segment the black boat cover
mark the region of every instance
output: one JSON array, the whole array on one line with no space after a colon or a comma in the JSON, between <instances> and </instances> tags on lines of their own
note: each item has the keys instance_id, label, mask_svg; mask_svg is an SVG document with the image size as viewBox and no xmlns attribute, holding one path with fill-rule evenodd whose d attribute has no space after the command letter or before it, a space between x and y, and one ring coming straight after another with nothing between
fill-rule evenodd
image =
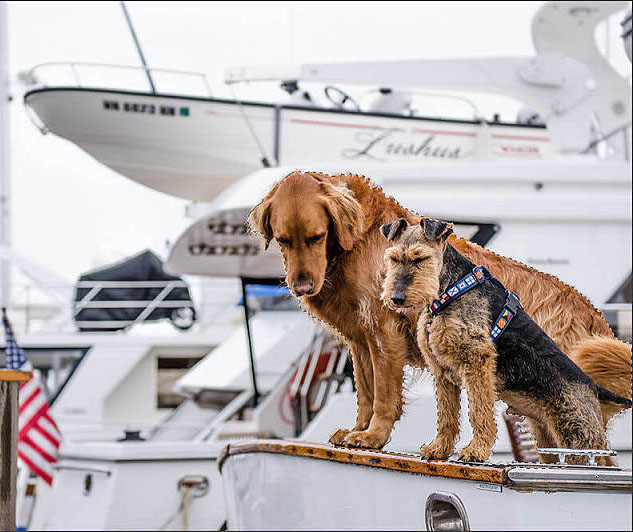
<instances>
[{"instance_id":1,"label":"black boat cover","mask_svg":"<svg viewBox=\"0 0 633 532\"><path fill-rule=\"evenodd\" d=\"M121 262L80 275L79 282L116 281L136 281L140 282L155 281L164 282L164 285L156 287L103 287L90 300L91 302L106 301L142 301L146 302L154 300L161 292L168 281L185 282L179 277L164 272L162 260L150 250L145 250L139 254ZM138 307L97 307L83 308L73 317L80 331L116 331L126 328L150 305L143 304ZM188 286L182 284L171 289L163 301L183 301L183 307L160 307L153 309L144 321L153 321L169 318L177 328L188 329L195 321L195 311ZM75 306L90 292L91 288L75 286ZM121 322L116 324L110 323L106 326L105 322ZM97 325L100 321L102 326Z\"/></svg>"}]
</instances>

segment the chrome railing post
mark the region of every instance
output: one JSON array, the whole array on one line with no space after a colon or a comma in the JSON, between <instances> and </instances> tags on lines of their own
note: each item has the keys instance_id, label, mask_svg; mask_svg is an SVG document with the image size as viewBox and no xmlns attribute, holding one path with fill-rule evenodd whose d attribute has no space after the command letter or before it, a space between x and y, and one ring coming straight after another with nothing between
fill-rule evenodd
<instances>
[{"instance_id":1,"label":"chrome railing post","mask_svg":"<svg viewBox=\"0 0 633 532\"><path fill-rule=\"evenodd\" d=\"M72 63L70 63L71 69L73 72L73 76L74 74L75 81L78 87L81 87L81 84L76 65L73 61Z\"/></svg>"},{"instance_id":2,"label":"chrome railing post","mask_svg":"<svg viewBox=\"0 0 633 532\"><path fill-rule=\"evenodd\" d=\"M152 301L139 315L134 321L133 323L137 323L142 322L148 317L171 292L175 286L175 284L173 281L168 283L156 297Z\"/></svg>"}]
</instances>

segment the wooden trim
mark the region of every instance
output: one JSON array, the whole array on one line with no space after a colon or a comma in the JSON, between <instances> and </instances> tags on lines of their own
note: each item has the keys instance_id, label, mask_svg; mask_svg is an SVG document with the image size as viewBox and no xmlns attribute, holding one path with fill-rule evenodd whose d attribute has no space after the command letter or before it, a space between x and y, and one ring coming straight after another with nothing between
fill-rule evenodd
<instances>
[{"instance_id":1,"label":"wooden trim","mask_svg":"<svg viewBox=\"0 0 633 532\"><path fill-rule=\"evenodd\" d=\"M386 469L424 475L435 476L498 484L503 484L505 480L504 468L490 465L475 465L456 462L436 461L427 461L415 456L377 450L352 449L337 447L327 444L312 443L277 440L260 440L252 442L228 445L222 452L218 459L218 464L220 471L225 460L232 455L251 453L265 453L280 454L324 460Z\"/></svg>"},{"instance_id":2,"label":"wooden trim","mask_svg":"<svg viewBox=\"0 0 633 532\"><path fill-rule=\"evenodd\" d=\"M7 382L26 382L30 380L31 376L30 372L18 371L14 370L0 369L0 381Z\"/></svg>"}]
</instances>

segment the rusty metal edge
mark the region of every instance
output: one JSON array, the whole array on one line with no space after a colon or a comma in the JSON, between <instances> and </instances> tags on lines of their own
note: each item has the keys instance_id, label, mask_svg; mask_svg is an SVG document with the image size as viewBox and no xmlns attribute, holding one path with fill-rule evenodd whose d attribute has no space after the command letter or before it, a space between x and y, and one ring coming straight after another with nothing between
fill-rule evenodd
<instances>
[{"instance_id":1,"label":"rusty metal edge","mask_svg":"<svg viewBox=\"0 0 633 532\"><path fill-rule=\"evenodd\" d=\"M378 450L354 449L338 447L326 444L279 440L256 440L256 441L227 445L223 450L218 458L218 466L221 473L224 462L231 456L250 453L262 453L279 454L337 462L409 473L498 484L504 484L507 480L504 467L484 465L476 465L442 461L426 461L414 456Z\"/></svg>"}]
</instances>

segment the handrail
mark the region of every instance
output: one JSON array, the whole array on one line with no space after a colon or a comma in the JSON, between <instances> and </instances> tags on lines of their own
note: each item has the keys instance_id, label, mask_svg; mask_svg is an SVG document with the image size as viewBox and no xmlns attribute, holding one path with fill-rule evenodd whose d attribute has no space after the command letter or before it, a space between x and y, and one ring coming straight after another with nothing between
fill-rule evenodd
<instances>
[{"instance_id":1,"label":"handrail","mask_svg":"<svg viewBox=\"0 0 633 532\"><path fill-rule=\"evenodd\" d=\"M146 67L135 65L118 64L75 61L52 61L38 64L29 69L24 77L32 85L39 85L48 86L45 82L40 81L35 74L36 71L53 66L62 66L70 68L75 79L76 87L83 86L76 67L83 67L132 70L142 72L175 74L178 75L196 77L202 81L208 96L212 96L212 92L208 77L206 73L173 69Z\"/></svg>"},{"instance_id":2,"label":"handrail","mask_svg":"<svg viewBox=\"0 0 633 532\"><path fill-rule=\"evenodd\" d=\"M180 308L185 307L194 308L193 302L186 300L165 300L175 288L189 288L186 282L178 280L169 281L81 281L77 283L77 289L88 289L87 293L78 301L73 303L73 317L79 327L110 328L120 326L126 326L144 322L150 316L154 310L161 308ZM104 320L86 321L76 319L83 310L89 308L138 308L143 309L136 318L127 320ZM103 300L94 300L102 290L109 288L161 288L160 292L150 300L113 300L109 299Z\"/></svg>"}]
</instances>

